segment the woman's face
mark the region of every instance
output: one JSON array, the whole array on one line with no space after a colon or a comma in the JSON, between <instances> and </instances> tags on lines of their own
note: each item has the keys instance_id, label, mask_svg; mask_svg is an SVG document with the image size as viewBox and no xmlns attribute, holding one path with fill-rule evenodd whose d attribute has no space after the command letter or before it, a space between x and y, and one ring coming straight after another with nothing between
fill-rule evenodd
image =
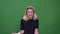
<instances>
[{"instance_id":1,"label":"woman's face","mask_svg":"<svg viewBox=\"0 0 60 34\"><path fill-rule=\"evenodd\" d=\"M30 20L31 18L32 20L34 13L32 9L28 9L27 12L27 16Z\"/></svg>"}]
</instances>

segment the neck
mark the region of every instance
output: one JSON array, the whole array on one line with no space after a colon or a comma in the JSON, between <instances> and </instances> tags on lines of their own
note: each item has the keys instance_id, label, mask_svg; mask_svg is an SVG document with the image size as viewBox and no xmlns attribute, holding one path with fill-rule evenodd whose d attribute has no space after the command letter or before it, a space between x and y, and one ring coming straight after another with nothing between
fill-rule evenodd
<instances>
[{"instance_id":1,"label":"neck","mask_svg":"<svg viewBox=\"0 0 60 34\"><path fill-rule=\"evenodd\" d=\"M28 19L32 19L34 18L30 18Z\"/></svg>"}]
</instances>

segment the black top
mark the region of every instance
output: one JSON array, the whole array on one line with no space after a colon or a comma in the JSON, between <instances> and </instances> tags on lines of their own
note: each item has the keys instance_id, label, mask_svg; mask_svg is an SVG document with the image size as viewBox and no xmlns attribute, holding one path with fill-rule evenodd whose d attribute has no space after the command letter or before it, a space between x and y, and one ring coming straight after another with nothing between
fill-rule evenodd
<instances>
[{"instance_id":1,"label":"black top","mask_svg":"<svg viewBox=\"0 0 60 34\"><path fill-rule=\"evenodd\" d=\"M24 30L24 34L34 34L35 28L38 28L38 19L35 20L31 19L27 21L26 21L22 19L21 22L21 30Z\"/></svg>"}]
</instances>

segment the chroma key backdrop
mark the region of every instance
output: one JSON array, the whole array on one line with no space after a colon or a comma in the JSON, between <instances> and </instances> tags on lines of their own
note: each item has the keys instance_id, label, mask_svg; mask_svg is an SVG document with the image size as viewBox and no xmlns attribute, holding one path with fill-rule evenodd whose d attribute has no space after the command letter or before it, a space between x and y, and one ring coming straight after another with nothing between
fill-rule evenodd
<instances>
[{"instance_id":1,"label":"chroma key backdrop","mask_svg":"<svg viewBox=\"0 0 60 34\"><path fill-rule=\"evenodd\" d=\"M59 0L0 0L0 34L11 34L12 32L16 32L16 33L20 31L20 21L24 15L26 8L26 7L31 6L33 6L36 13L38 17L39 21L39 34L60 34L60 4Z\"/></svg>"}]
</instances>

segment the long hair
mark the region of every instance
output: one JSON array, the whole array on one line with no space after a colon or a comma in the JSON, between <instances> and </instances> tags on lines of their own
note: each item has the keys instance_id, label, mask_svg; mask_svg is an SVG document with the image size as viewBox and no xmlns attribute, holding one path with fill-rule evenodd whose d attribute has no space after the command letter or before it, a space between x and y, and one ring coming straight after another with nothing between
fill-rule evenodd
<instances>
[{"instance_id":1,"label":"long hair","mask_svg":"<svg viewBox=\"0 0 60 34\"><path fill-rule=\"evenodd\" d=\"M37 15L36 15L33 7L32 6L28 6L26 9L26 11L23 17L23 19L26 21L30 19L27 17L27 11L28 9L32 9L34 14L33 16L33 20L36 20L37 19Z\"/></svg>"}]
</instances>

